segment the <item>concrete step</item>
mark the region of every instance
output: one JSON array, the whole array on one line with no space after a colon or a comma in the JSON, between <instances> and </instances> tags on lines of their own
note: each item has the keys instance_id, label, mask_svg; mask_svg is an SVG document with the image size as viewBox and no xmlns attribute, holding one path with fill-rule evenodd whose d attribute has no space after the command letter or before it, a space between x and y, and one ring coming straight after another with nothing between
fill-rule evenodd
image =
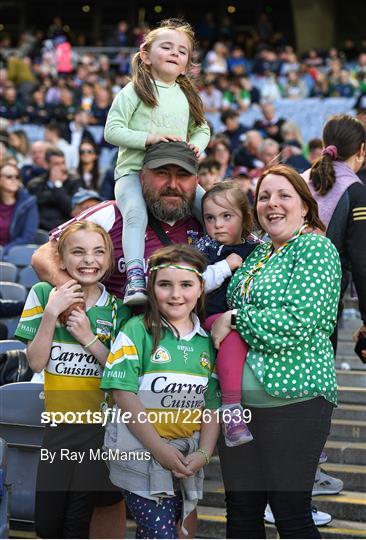
<instances>
[{"instance_id":1,"label":"concrete step","mask_svg":"<svg viewBox=\"0 0 366 540\"><path fill-rule=\"evenodd\" d=\"M336 369L337 382L338 386L353 387L359 387L366 388L366 370L356 370L352 369L350 370L346 370Z\"/></svg>"},{"instance_id":2,"label":"concrete step","mask_svg":"<svg viewBox=\"0 0 366 540\"><path fill-rule=\"evenodd\" d=\"M345 371L348 369L353 370L357 370L362 372L366 370L366 364L362 363L358 356L354 354L355 355L338 355L338 353L336 358L335 363L336 368Z\"/></svg>"},{"instance_id":3,"label":"concrete step","mask_svg":"<svg viewBox=\"0 0 366 540\"><path fill-rule=\"evenodd\" d=\"M355 405L341 404L333 410L333 419L361 420L366 420L366 410L365 406L361 405Z\"/></svg>"},{"instance_id":4,"label":"concrete step","mask_svg":"<svg viewBox=\"0 0 366 540\"><path fill-rule=\"evenodd\" d=\"M221 539L226 537L226 512L224 508L206 507L198 506L198 538L204 538ZM351 521L338 520L333 521L325 527L321 527L320 531L322 538L352 539L361 538L366 538L366 532L364 524ZM266 538L277 538L277 531L274 525L266 525Z\"/></svg>"},{"instance_id":5,"label":"concrete step","mask_svg":"<svg viewBox=\"0 0 366 540\"><path fill-rule=\"evenodd\" d=\"M347 520L366 522L366 494L363 492L343 491L337 495L317 496L314 500L316 506L322 511L329 513L338 519Z\"/></svg>"},{"instance_id":6,"label":"concrete step","mask_svg":"<svg viewBox=\"0 0 366 540\"><path fill-rule=\"evenodd\" d=\"M341 419L336 419L332 419L330 436L329 437L330 440L345 440L357 442L358 441L366 441L366 421L362 421Z\"/></svg>"},{"instance_id":7,"label":"concrete step","mask_svg":"<svg viewBox=\"0 0 366 540\"><path fill-rule=\"evenodd\" d=\"M325 446L325 450L328 457L328 461L334 463L358 465L366 465L366 442L352 442L344 441L328 440Z\"/></svg>"},{"instance_id":8,"label":"concrete step","mask_svg":"<svg viewBox=\"0 0 366 540\"><path fill-rule=\"evenodd\" d=\"M361 404L366 405L366 388L347 386L338 386L338 399L340 403Z\"/></svg>"},{"instance_id":9,"label":"concrete step","mask_svg":"<svg viewBox=\"0 0 366 540\"><path fill-rule=\"evenodd\" d=\"M341 356L346 355L353 356L357 357L356 353L354 352L355 344L352 339L352 336L348 336L347 339L343 340L338 340L337 349L337 356Z\"/></svg>"},{"instance_id":10,"label":"concrete step","mask_svg":"<svg viewBox=\"0 0 366 540\"><path fill-rule=\"evenodd\" d=\"M327 474L336 478L341 479L344 483L344 489L350 491L359 491L366 492L366 466L362 465L353 465L333 463L327 462L321 465L321 469ZM314 500L315 504L318 498L319 497L315 497Z\"/></svg>"}]
</instances>

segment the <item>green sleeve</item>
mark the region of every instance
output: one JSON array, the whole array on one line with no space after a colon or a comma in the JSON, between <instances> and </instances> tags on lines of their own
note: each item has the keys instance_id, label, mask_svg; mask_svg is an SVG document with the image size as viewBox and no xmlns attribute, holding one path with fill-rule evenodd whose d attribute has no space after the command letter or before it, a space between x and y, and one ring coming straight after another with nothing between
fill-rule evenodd
<instances>
[{"instance_id":1,"label":"green sleeve","mask_svg":"<svg viewBox=\"0 0 366 540\"><path fill-rule=\"evenodd\" d=\"M126 324L123 330L118 335L114 342L103 371L103 375L100 386L103 391L116 389L137 393L139 388L139 377L141 373L145 338L144 337L146 332L139 317L132 317Z\"/></svg>"},{"instance_id":2,"label":"green sleeve","mask_svg":"<svg viewBox=\"0 0 366 540\"><path fill-rule=\"evenodd\" d=\"M25 342L32 341L36 335L41 322L45 306L47 305L49 295L52 287L49 283L43 282L39 282L32 287L28 295L17 328L15 332L15 336Z\"/></svg>"},{"instance_id":3,"label":"green sleeve","mask_svg":"<svg viewBox=\"0 0 366 540\"><path fill-rule=\"evenodd\" d=\"M118 331L122 329L127 322L132 316L132 312L131 308L125 305L124 305L122 301L118 299L116 299L117 303L117 329Z\"/></svg>"},{"instance_id":4,"label":"green sleeve","mask_svg":"<svg viewBox=\"0 0 366 540\"><path fill-rule=\"evenodd\" d=\"M107 142L116 146L126 148L133 149L144 150L148 133L147 131L140 131L129 129L130 120L141 102L134 90L131 82L118 93L113 102L109 111L106 122L104 136Z\"/></svg>"},{"instance_id":5,"label":"green sleeve","mask_svg":"<svg viewBox=\"0 0 366 540\"><path fill-rule=\"evenodd\" d=\"M191 115L188 128L188 142L193 144L199 148L200 152L203 152L207 147L210 140L210 128L206 122L200 126L196 126L193 119Z\"/></svg>"},{"instance_id":6,"label":"green sleeve","mask_svg":"<svg viewBox=\"0 0 366 540\"><path fill-rule=\"evenodd\" d=\"M221 394L217 375L216 370L216 365L214 364L205 394L205 408L209 409L214 410L218 409L221 405ZM210 357L214 361L216 358L216 351L213 346L212 342L210 337Z\"/></svg>"},{"instance_id":7,"label":"green sleeve","mask_svg":"<svg viewBox=\"0 0 366 540\"><path fill-rule=\"evenodd\" d=\"M303 341L307 341L317 328L321 326L330 336L336 322L336 316L339 297L341 272L339 257L335 247L328 239L320 236L314 241L314 235L305 235L299 239L299 247L295 257L294 265L292 269L284 268L283 274L292 271L287 286L282 307L260 309L249 303L240 308L237 315L237 330L250 347L258 351L265 351L269 353L277 352L284 349L291 349ZM313 279L310 283L305 277L310 273Z\"/></svg>"}]
</instances>

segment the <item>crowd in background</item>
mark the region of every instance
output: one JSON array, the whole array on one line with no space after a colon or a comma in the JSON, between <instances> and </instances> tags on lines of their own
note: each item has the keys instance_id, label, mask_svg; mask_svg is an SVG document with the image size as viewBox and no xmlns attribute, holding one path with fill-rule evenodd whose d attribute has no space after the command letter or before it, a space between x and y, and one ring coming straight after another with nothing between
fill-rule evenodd
<instances>
[{"instance_id":1,"label":"crowd in background","mask_svg":"<svg viewBox=\"0 0 366 540\"><path fill-rule=\"evenodd\" d=\"M22 182L37 200L40 227L49 230L71 216L73 195L81 188L91 190L102 199L113 199L114 182L113 173L117 150L103 139L103 129L112 100L117 93L129 80L131 54L143 41L147 25L140 25L131 29L125 21L120 21L113 32L101 43L87 44L112 47L106 55L95 52L78 53L74 45L86 45L84 35L73 36L64 32L64 26L60 17L55 17L47 32L27 30L15 44L4 33L0 38L2 52L0 58L0 164L10 161L19 169ZM266 14L260 16L256 26L246 32L236 32L228 17L218 26L209 12L196 28L198 42L193 73L209 121L215 114L219 121L211 125L212 139L200 164L200 183L207 189L217 182L229 177L237 178L251 201L256 179L267 166L280 162L289 164L302 173L321 154L322 142L319 138L304 141L302 126L277 113L277 105L283 97L293 101L306 98L353 98L352 105L361 120L366 121L366 39L358 44L348 39L342 48L319 51L312 49L300 55L295 50L275 28ZM257 111L256 120L249 125L242 122L243 114L252 109ZM0 179L0 199L2 191Z\"/></svg>"}]
</instances>

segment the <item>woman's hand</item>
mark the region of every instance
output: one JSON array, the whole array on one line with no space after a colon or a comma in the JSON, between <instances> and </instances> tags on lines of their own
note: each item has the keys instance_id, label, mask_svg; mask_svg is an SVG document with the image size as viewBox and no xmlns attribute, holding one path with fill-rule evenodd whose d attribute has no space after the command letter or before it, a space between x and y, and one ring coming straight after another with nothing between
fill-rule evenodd
<instances>
[{"instance_id":1,"label":"woman's hand","mask_svg":"<svg viewBox=\"0 0 366 540\"><path fill-rule=\"evenodd\" d=\"M187 468L189 472L189 475L193 475L204 466L206 462L205 459L204 455L200 452L194 452L190 454L186 458L188 463Z\"/></svg>"},{"instance_id":2,"label":"woman's hand","mask_svg":"<svg viewBox=\"0 0 366 540\"><path fill-rule=\"evenodd\" d=\"M179 142L182 140L181 137L172 135L165 135L151 134L149 133L146 140L145 146L149 146L160 142Z\"/></svg>"},{"instance_id":3,"label":"woman's hand","mask_svg":"<svg viewBox=\"0 0 366 540\"><path fill-rule=\"evenodd\" d=\"M231 318L231 311L227 311L220 316L213 324L211 330L211 336L213 340L214 345L216 349L219 349L221 343L227 336L231 330L231 324L230 326Z\"/></svg>"},{"instance_id":4,"label":"woman's hand","mask_svg":"<svg viewBox=\"0 0 366 540\"><path fill-rule=\"evenodd\" d=\"M66 324L66 328L75 339L82 345L89 343L95 337L91 330L90 322L84 311L79 307L78 307L72 311L67 320Z\"/></svg>"},{"instance_id":5,"label":"woman's hand","mask_svg":"<svg viewBox=\"0 0 366 540\"><path fill-rule=\"evenodd\" d=\"M71 305L76 302L82 302L84 295L79 283L75 280L71 279L57 289L55 287L50 293L49 298L46 306L45 311L54 317L59 317L59 315Z\"/></svg>"},{"instance_id":6,"label":"woman's hand","mask_svg":"<svg viewBox=\"0 0 366 540\"><path fill-rule=\"evenodd\" d=\"M173 472L177 476L182 478L188 476L187 463L187 459L178 449L162 440L158 447L158 448L153 451L154 458L165 468Z\"/></svg>"}]
</instances>

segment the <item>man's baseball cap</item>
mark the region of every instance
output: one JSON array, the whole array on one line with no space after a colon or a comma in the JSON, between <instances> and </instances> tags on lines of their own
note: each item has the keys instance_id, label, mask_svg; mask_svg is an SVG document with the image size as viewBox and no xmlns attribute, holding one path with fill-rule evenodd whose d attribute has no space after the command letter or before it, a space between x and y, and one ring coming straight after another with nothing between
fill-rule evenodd
<instances>
[{"instance_id":1,"label":"man's baseball cap","mask_svg":"<svg viewBox=\"0 0 366 540\"><path fill-rule=\"evenodd\" d=\"M184 169L193 175L197 174L198 163L194 153L185 142L161 142L151 145L147 148L143 162L143 166L151 169L155 169L165 165L177 165Z\"/></svg>"},{"instance_id":2,"label":"man's baseball cap","mask_svg":"<svg viewBox=\"0 0 366 540\"><path fill-rule=\"evenodd\" d=\"M78 205L88 200L93 199L100 201L102 201L101 197L96 191L83 189L79 189L73 196L71 201L72 207L73 208Z\"/></svg>"}]
</instances>

